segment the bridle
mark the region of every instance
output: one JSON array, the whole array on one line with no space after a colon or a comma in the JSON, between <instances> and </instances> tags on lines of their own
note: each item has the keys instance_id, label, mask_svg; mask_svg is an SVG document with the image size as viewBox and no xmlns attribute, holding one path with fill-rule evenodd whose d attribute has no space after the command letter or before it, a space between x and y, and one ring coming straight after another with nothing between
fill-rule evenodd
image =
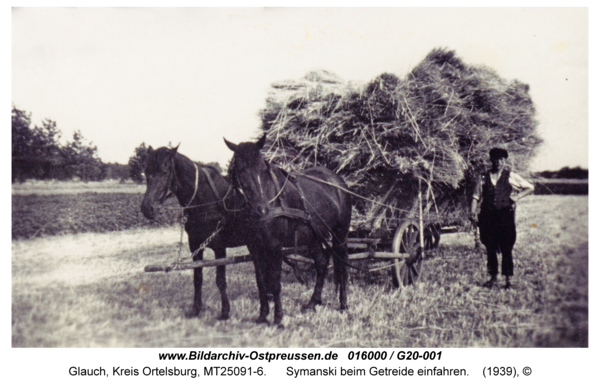
<instances>
[{"instance_id":1,"label":"bridle","mask_svg":"<svg viewBox=\"0 0 600 386\"><path fill-rule=\"evenodd\" d=\"M235 185L235 189L244 197L245 203L248 208L251 207L250 202L244 190L243 190L241 182L235 166L236 161L235 156L232 158L230 170L232 171L233 177L232 185ZM268 201L268 204L275 202L281 195L287 183L287 176L283 186L284 187L279 188L278 180L268 162L265 160L265 164L269 172L271 179L277 188L278 192L273 198Z\"/></svg>"},{"instance_id":2,"label":"bridle","mask_svg":"<svg viewBox=\"0 0 600 386\"><path fill-rule=\"evenodd\" d=\"M285 179L285 180L283 185L276 195L272 199L268 201L269 204L273 203L275 200L279 199L285 188L289 179L287 175L286 174ZM276 176L269 164L267 162L267 167L269 171L271 178L277 188L278 185L278 181ZM280 202L283 206L283 204L280 199Z\"/></svg>"},{"instance_id":3,"label":"bridle","mask_svg":"<svg viewBox=\"0 0 600 386\"><path fill-rule=\"evenodd\" d=\"M166 198L171 194L175 194L179 190L178 185L179 185L176 172L175 174L175 161L172 157L171 164L169 170L170 174L169 179L170 181ZM199 180L199 170L196 163L192 162L195 168L195 176L194 191L188 203L184 208L185 209L189 208L191 204L195 198L198 190ZM216 188L215 190L214 185L209 177L209 181L212 186L214 192L216 193ZM207 173L204 169L202 170ZM216 194L218 199L218 194Z\"/></svg>"},{"instance_id":4,"label":"bridle","mask_svg":"<svg viewBox=\"0 0 600 386\"><path fill-rule=\"evenodd\" d=\"M312 220L310 215L306 209L305 198L301 189L290 180L290 176L284 174L285 180L282 186L280 184L274 170L266 160L262 160L267 168L271 180L275 187L277 192L274 197L267 201L268 206L278 201L280 205L271 208L267 214L260 217L258 222L265 226L272 220L279 217L285 217L302 221L311 225ZM302 209L288 207L283 199L282 195L289 181L299 194L302 205ZM249 200L241 187L241 182L237 173L235 165L235 154L231 163L231 167L233 178L236 188L244 198L246 205L246 210L250 212L251 205Z\"/></svg>"},{"instance_id":5,"label":"bridle","mask_svg":"<svg viewBox=\"0 0 600 386\"><path fill-rule=\"evenodd\" d=\"M222 212L238 212L239 209L232 208L234 209L227 208L227 204L226 201L232 191L233 185L230 183L227 191L222 198L207 167L198 166L193 162L195 170L194 191L186 206L174 208L168 208L166 209L181 210L204 207L215 204L220 208ZM176 195L180 190L180 184L175 171L175 161L173 158L167 170L167 180L166 187L167 191L164 198L158 202L161 204L172 195ZM204 174L209 186L216 200L196 205L191 205L197 196L199 189L199 175L200 169Z\"/></svg>"},{"instance_id":6,"label":"bridle","mask_svg":"<svg viewBox=\"0 0 600 386\"><path fill-rule=\"evenodd\" d=\"M236 162L235 154L231 161L231 164L229 169L231 173L233 178L232 179L231 187L239 193L240 193L242 197L243 197L247 208L250 208L250 203L241 185L241 182L235 166Z\"/></svg>"}]
</instances>

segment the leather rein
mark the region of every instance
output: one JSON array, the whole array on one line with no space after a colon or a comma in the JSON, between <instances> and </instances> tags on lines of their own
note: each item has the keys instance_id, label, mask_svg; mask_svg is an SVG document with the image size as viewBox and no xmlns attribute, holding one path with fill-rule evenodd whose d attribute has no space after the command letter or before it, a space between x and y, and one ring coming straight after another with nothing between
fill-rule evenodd
<instances>
[{"instance_id":1,"label":"leather rein","mask_svg":"<svg viewBox=\"0 0 600 386\"><path fill-rule=\"evenodd\" d=\"M211 189L217 200L216 202L221 210L225 210L224 200L217 191L216 186L208 171L203 167L198 168L195 162L192 162L195 168L195 175L194 190L193 194L188 203L183 209L184 210L196 207L197 206L190 206L196 197L198 191L199 183L199 170L202 170L206 178ZM177 186L178 182L177 174L175 172L175 166L173 160L172 167L172 172L173 176L171 184L174 188L168 188L175 195L175 191L179 190ZM214 216L207 217L207 219L217 218L217 215L212 215ZM218 214L218 218L222 218L222 214Z\"/></svg>"}]
</instances>

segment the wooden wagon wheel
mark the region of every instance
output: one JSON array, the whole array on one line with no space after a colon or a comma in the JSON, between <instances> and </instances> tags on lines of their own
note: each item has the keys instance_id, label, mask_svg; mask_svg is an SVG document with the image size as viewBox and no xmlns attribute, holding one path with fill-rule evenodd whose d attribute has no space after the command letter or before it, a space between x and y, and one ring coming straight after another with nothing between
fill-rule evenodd
<instances>
[{"instance_id":1,"label":"wooden wagon wheel","mask_svg":"<svg viewBox=\"0 0 600 386\"><path fill-rule=\"evenodd\" d=\"M421 252L419 244L419 229L418 224L415 220L407 219L397 229L393 239L392 252L399 253L406 253L410 256L406 259L396 259L391 271L393 285L397 288L410 285L417 281L420 275L422 261L421 256Z\"/></svg>"},{"instance_id":2,"label":"wooden wagon wheel","mask_svg":"<svg viewBox=\"0 0 600 386\"><path fill-rule=\"evenodd\" d=\"M426 226L424 234L425 250L434 249L438 247L440 242L441 236L441 224L436 223Z\"/></svg>"}]
</instances>

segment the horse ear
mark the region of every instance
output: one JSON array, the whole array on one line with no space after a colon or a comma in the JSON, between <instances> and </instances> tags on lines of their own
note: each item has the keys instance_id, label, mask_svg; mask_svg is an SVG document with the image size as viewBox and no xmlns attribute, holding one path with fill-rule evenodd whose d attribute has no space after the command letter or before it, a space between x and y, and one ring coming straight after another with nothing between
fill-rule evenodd
<instances>
[{"instance_id":1,"label":"horse ear","mask_svg":"<svg viewBox=\"0 0 600 386\"><path fill-rule=\"evenodd\" d=\"M149 146L147 150L148 152L152 152L154 149L153 150L152 146Z\"/></svg>"},{"instance_id":2,"label":"horse ear","mask_svg":"<svg viewBox=\"0 0 600 386\"><path fill-rule=\"evenodd\" d=\"M267 134L265 133L259 140L256 144L259 149L262 149L265 143L267 138Z\"/></svg>"},{"instance_id":3,"label":"horse ear","mask_svg":"<svg viewBox=\"0 0 600 386\"><path fill-rule=\"evenodd\" d=\"M180 145L179 143L178 145L170 150L170 156L173 157L177 152L178 148Z\"/></svg>"},{"instance_id":4,"label":"horse ear","mask_svg":"<svg viewBox=\"0 0 600 386\"><path fill-rule=\"evenodd\" d=\"M232 143L227 140L223 137L224 141L228 148L234 152L236 152L238 148L238 145Z\"/></svg>"}]
</instances>

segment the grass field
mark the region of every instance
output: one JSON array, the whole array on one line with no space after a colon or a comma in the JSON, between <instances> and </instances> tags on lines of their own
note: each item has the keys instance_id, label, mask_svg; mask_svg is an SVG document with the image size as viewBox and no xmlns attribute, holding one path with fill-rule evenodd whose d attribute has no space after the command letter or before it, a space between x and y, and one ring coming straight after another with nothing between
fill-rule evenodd
<instances>
[{"instance_id":1,"label":"grass field","mask_svg":"<svg viewBox=\"0 0 600 386\"><path fill-rule=\"evenodd\" d=\"M146 188L145 184L137 184L131 181L127 181L121 182L117 180L107 180L95 182L71 181L41 180L30 180L20 183L12 183L11 190L13 195L29 195L33 194L40 195L75 194L90 192L99 193L144 193Z\"/></svg>"},{"instance_id":2,"label":"grass field","mask_svg":"<svg viewBox=\"0 0 600 386\"><path fill-rule=\"evenodd\" d=\"M140 211L140 207L143 197L142 193L126 193L118 192L106 193L86 192L81 194L27 195L12 195L12 239L29 239L46 236L73 234L92 232L106 232L142 228L154 228L169 225L177 224L181 213L179 205L173 197L164 204L177 210L169 210L162 208L154 221L146 220Z\"/></svg>"},{"instance_id":3,"label":"grass field","mask_svg":"<svg viewBox=\"0 0 600 386\"><path fill-rule=\"evenodd\" d=\"M87 182L43 181L31 181L19 184L12 184L12 226L11 233L12 239L30 239L38 237L94 232L107 232L141 228L154 228L179 223L180 207L175 198L168 199L160 210L155 222L144 218L140 211L140 207L146 186L130 183L121 183L117 181Z\"/></svg>"},{"instance_id":4,"label":"grass field","mask_svg":"<svg viewBox=\"0 0 600 386\"><path fill-rule=\"evenodd\" d=\"M192 304L192 272L144 273L143 266L175 260L179 231L173 227L42 237L12 241L12 347L547 347L587 347L588 337L588 196L529 196L521 202L517 211L518 240L515 249L515 276L511 290L481 288L486 278L483 252L475 250L473 236L466 233L443 235L441 244L424 264L422 279L417 285L398 291L393 288L388 273L376 276L352 275L349 290L349 311L339 312L333 284L329 279L324 290L324 305L315 312L301 313L301 306L311 296L314 280L303 286L290 274L283 279L284 331L273 326L257 325L252 321L258 316L258 299L252 263L228 266L228 293L233 306L230 321L218 321L220 302L213 268L205 268L204 297L206 308L199 318L185 317ZM228 253L245 253L243 247Z\"/></svg>"}]
</instances>

